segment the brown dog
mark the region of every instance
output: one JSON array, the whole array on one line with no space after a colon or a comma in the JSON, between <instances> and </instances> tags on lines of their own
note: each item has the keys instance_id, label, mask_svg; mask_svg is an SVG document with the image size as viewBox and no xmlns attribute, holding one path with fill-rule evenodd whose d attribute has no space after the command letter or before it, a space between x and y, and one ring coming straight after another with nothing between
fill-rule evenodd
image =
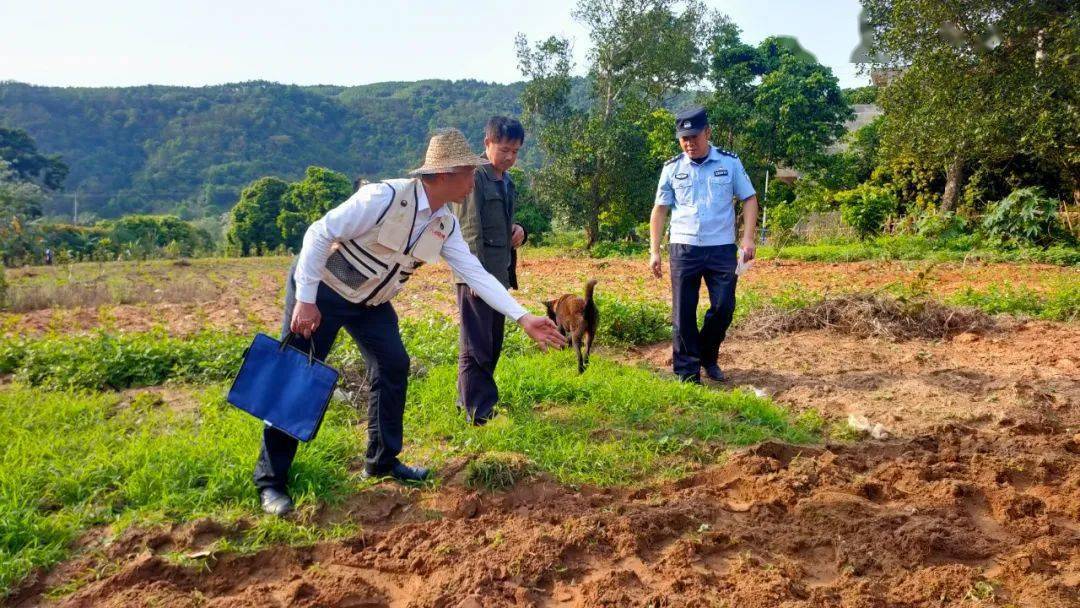
<instances>
[{"instance_id":1,"label":"brown dog","mask_svg":"<svg viewBox=\"0 0 1080 608\"><path fill-rule=\"evenodd\" d=\"M544 301L547 312L547 316L554 321L564 336L569 337L577 353L579 374L583 372L588 363L592 345L597 332L599 315L593 297L594 288L597 282L594 278L586 282L584 298L570 294L565 294L554 300ZM582 344L583 340L585 348L584 357L582 351Z\"/></svg>"}]
</instances>

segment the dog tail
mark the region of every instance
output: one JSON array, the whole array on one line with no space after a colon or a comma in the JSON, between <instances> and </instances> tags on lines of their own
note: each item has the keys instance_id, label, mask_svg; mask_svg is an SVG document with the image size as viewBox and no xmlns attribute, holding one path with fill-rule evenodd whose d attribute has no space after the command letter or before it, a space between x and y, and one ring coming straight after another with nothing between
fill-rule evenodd
<instances>
[{"instance_id":1,"label":"dog tail","mask_svg":"<svg viewBox=\"0 0 1080 608\"><path fill-rule=\"evenodd\" d=\"M594 301L594 288L597 283L597 279L590 279L585 286L585 309L595 311L596 307Z\"/></svg>"},{"instance_id":2,"label":"dog tail","mask_svg":"<svg viewBox=\"0 0 1080 608\"><path fill-rule=\"evenodd\" d=\"M594 288L597 283L597 279L590 279L585 286L585 300L587 305L593 302Z\"/></svg>"}]
</instances>

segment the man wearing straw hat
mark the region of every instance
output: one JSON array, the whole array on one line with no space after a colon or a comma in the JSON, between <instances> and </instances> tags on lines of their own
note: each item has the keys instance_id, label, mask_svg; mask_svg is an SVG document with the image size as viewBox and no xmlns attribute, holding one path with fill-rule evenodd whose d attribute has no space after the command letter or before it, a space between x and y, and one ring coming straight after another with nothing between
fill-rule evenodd
<instances>
[{"instance_id":1,"label":"man wearing straw hat","mask_svg":"<svg viewBox=\"0 0 1080 608\"><path fill-rule=\"evenodd\" d=\"M292 332L305 338L292 343L303 350L312 345L315 358L325 359L342 327L358 342L369 374L368 437L364 476L389 476L401 481L421 481L430 477L427 468L406 466L397 458L402 448L402 422L410 361L401 339L397 316L390 302L419 266L442 257L465 283L491 307L516 321L542 348L566 343L550 319L529 314L468 250L457 221L446 204L463 199L473 188L475 169L487 162L472 151L462 132L450 128L432 136L423 166L410 173L415 177L362 185L349 199L312 224L306 232L300 252L287 281L283 334ZM267 426L254 475L264 512L285 516L294 507L286 489L287 475L297 448L296 439Z\"/></svg>"}]
</instances>

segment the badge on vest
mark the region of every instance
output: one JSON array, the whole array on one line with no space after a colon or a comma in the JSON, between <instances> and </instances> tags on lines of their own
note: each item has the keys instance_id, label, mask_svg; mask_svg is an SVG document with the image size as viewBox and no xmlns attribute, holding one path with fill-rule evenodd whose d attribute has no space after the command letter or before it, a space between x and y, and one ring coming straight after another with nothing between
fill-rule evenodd
<instances>
[{"instance_id":1,"label":"badge on vest","mask_svg":"<svg viewBox=\"0 0 1080 608\"><path fill-rule=\"evenodd\" d=\"M728 169L719 169L715 171L714 172L714 176L720 177L725 176L727 176L729 173Z\"/></svg>"},{"instance_id":2,"label":"badge on vest","mask_svg":"<svg viewBox=\"0 0 1080 608\"><path fill-rule=\"evenodd\" d=\"M685 179L689 176L688 175L687 173L678 173L673 176L677 179Z\"/></svg>"}]
</instances>

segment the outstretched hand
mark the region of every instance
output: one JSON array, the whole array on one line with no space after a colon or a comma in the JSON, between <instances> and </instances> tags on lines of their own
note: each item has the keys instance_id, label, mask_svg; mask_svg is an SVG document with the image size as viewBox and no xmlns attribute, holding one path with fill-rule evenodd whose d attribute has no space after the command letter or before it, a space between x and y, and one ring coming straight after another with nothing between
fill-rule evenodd
<instances>
[{"instance_id":1,"label":"outstretched hand","mask_svg":"<svg viewBox=\"0 0 1080 608\"><path fill-rule=\"evenodd\" d=\"M555 323L548 318L530 314L526 314L518 320L519 324L529 337L535 341L540 346L541 350L546 350L547 347L558 348L565 346L566 342L565 338L559 331Z\"/></svg>"}]
</instances>

